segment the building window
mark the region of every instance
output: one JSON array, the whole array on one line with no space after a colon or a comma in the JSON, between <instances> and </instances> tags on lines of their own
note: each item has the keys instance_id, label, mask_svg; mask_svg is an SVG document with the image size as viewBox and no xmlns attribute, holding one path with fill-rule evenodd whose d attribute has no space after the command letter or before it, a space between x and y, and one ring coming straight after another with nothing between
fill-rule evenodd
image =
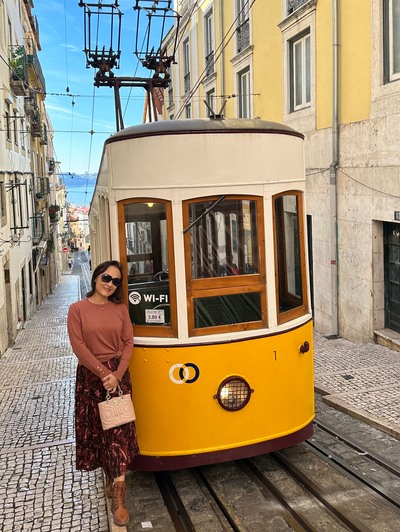
<instances>
[{"instance_id":1,"label":"building window","mask_svg":"<svg viewBox=\"0 0 400 532\"><path fill-rule=\"evenodd\" d=\"M185 106L185 117L188 119L192 118L191 117L191 105L190 103L186 105Z\"/></svg>"},{"instance_id":2,"label":"building window","mask_svg":"<svg viewBox=\"0 0 400 532\"><path fill-rule=\"evenodd\" d=\"M250 34L249 11L249 0L237 0L236 6L237 12L237 53L239 53L250 45Z\"/></svg>"},{"instance_id":3,"label":"building window","mask_svg":"<svg viewBox=\"0 0 400 532\"><path fill-rule=\"evenodd\" d=\"M213 27L213 11L211 10L204 16L204 26L205 36L204 34L205 42L205 59L206 77L214 73L214 50Z\"/></svg>"},{"instance_id":4,"label":"building window","mask_svg":"<svg viewBox=\"0 0 400 532\"><path fill-rule=\"evenodd\" d=\"M206 92L207 112L207 116L211 116L217 113L217 111L215 108L215 90L214 88Z\"/></svg>"},{"instance_id":5,"label":"building window","mask_svg":"<svg viewBox=\"0 0 400 532\"><path fill-rule=\"evenodd\" d=\"M190 50L189 39L186 39L183 44L183 52L184 74L184 87L185 93L189 92L191 84L190 83Z\"/></svg>"},{"instance_id":6,"label":"building window","mask_svg":"<svg viewBox=\"0 0 400 532\"><path fill-rule=\"evenodd\" d=\"M14 108L13 112L14 114L13 122L14 134L14 141L15 145L18 145L19 143L19 137L18 126L19 122L18 117L18 113L17 109Z\"/></svg>"},{"instance_id":7,"label":"building window","mask_svg":"<svg viewBox=\"0 0 400 532\"><path fill-rule=\"evenodd\" d=\"M25 122L24 118L21 118L20 120L21 134L20 139L21 137L21 145L22 149L25 149Z\"/></svg>"},{"instance_id":8,"label":"building window","mask_svg":"<svg viewBox=\"0 0 400 532\"><path fill-rule=\"evenodd\" d=\"M0 181L0 218L1 226L4 226L6 222L6 200L5 189L5 185L4 181Z\"/></svg>"},{"instance_id":9,"label":"building window","mask_svg":"<svg viewBox=\"0 0 400 532\"><path fill-rule=\"evenodd\" d=\"M11 137L11 129L10 110L10 104L11 103L7 102L5 104L5 123L6 135L6 139L11 142L12 138Z\"/></svg>"},{"instance_id":10,"label":"building window","mask_svg":"<svg viewBox=\"0 0 400 532\"><path fill-rule=\"evenodd\" d=\"M168 88L168 106L172 106L174 102L174 95L173 86L171 82Z\"/></svg>"},{"instance_id":11,"label":"building window","mask_svg":"<svg viewBox=\"0 0 400 532\"><path fill-rule=\"evenodd\" d=\"M385 83L400 79L400 0L385 0L384 3L384 79Z\"/></svg>"},{"instance_id":12,"label":"building window","mask_svg":"<svg viewBox=\"0 0 400 532\"><path fill-rule=\"evenodd\" d=\"M311 99L311 81L310 58L310 35L308 31L307 34L304 34L300 37L290 42L290 70L291 74L290 78L291 104L291 111L295 111L309 106Z\"/></svg>"},{"instance_id":13,"label":"building window","mask_svg":"<svg viewBox=\"0 0 400 532\"><path fill-rule=\"evenodd\" d=\"M238 73L238 85L239 107L238 112L239 118L251 118L250 93L250 70L251 69L247 68Z\"/></svg>"}]
</instances>

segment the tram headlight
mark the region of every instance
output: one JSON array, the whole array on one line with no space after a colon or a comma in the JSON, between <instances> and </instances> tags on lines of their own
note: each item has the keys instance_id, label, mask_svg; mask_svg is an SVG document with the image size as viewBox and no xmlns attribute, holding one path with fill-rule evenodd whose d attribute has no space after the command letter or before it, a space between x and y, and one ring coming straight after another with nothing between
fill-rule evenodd
<instances>
[{"instance_id":1,"label":"tram headlight","mask_svg":"<svg viewBox=\"0 0 400 532\"><path fill-rule=\"evenodd\" d=\"M236 376L232 376L223 380L219 386L217 393L214 397L223 409L230 411L237 411L243 408L249 401L254 390L250 388L250 386L243 377Z\"/></svg>"}]
</instances>

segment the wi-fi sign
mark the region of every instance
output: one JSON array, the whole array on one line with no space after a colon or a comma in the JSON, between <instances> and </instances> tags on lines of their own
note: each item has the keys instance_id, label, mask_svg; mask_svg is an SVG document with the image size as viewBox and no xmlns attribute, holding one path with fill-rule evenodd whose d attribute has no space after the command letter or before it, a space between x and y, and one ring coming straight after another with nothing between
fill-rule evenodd
<instances>
[{"instance_id":1,"label":"wi-fi sign","mask_svg":"<svg viewBox=\"0 0 400 532\"><path fill-rule=\"evenodd\" d=\"M134 305L138 305L141 301L141 294L137 292L131 292L129 295L129 299L130 303Z\"/></svg>"}]
</instances>

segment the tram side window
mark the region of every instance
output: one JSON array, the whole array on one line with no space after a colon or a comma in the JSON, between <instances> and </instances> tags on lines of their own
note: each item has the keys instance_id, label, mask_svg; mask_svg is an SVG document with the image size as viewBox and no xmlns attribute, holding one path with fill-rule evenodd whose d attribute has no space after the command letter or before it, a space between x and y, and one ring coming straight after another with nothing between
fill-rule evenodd
<instances>
[{"instance_id":1,"label":"tram side window","mask_svg":"<svg viewBox=\"0 0 400 532\"><path fill-rule=\"evenodd\" d=\"M184 206L186 271L187 277L189 332L191 336L238 330L261 328L266 325L266 307L263 245L259 235L263 235L262 197L228 197L222 196L185 202Z\"/></svg>"},{"instance_id":2,"label":"tram side window","mask_svg":"<svg viewBox=\"0 0 400 532\"><path fill-rule=\"evenodd\" d=\"M166 212L166 205L161 203L132 203L124 206L124 213L126 248L126 256L128 279L128 290L129 310L133 325L164 326L171 324L169 281L168 246Z\"/></svg>"},{"instance_id":3,"label":"tram side window","mask_svg":"<svg viewBox=\"0 0 400 532\"><path fill-rule=\"evenodd\" d=\"M304 240L304 231L302 230L301 205L301 198L299 194L287 194L274 198L275 220L276 257L278 288L278 310L280 314L305 306L306 292L305 279Z\"/></svg>"}]
</instances>

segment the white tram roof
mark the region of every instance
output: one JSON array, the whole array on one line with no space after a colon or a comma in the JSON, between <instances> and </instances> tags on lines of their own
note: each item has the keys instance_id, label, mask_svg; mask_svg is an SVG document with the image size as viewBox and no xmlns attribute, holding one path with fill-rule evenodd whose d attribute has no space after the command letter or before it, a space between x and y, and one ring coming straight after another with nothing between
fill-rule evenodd
<instances>
[{"instance_id":1,"label":"white tram roof","mask_svg":"<svg viewBox=\"0 0 400 532\"><path fill-rule=\"evenodd\" d=\"M239 133L244 132L267 133L289 135L304 138L303 134L285 125L279 123L257 119L207 118L201 119L165 120L155 122L151 122L128 127L110 136L105 142L105 144L131 138L137 138L149 136L159 136L173 134L217 133L221 132Z\"/></svg>"}]
</instances>

